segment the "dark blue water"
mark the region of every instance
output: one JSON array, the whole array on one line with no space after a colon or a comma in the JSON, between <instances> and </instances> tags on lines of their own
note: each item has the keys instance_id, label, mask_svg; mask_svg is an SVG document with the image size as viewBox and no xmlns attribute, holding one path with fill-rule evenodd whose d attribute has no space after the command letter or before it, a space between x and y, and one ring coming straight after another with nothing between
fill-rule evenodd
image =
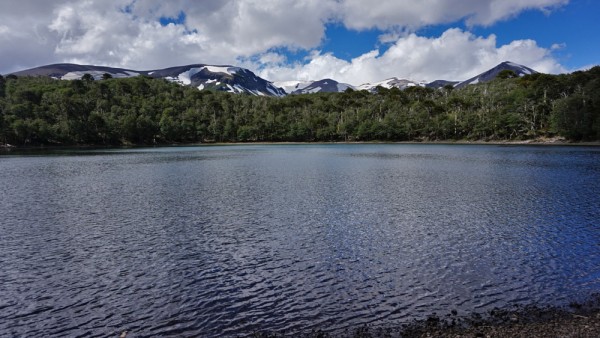
<instances>
[{"instance_id":1,"label":"dark blue water","mask_svg":"<svg viewBox=\"0 0 600 338\"><path fill-rule=\"evenodd\" d=\"M398 325L433 314L444 315L454 308L461 314L520 304L561 305L600 291L600 148L569 147L402 145L263 145L257 146L190 147L66 152L31 156L0 155L0 336L114 336L127 329L128 337L178 335L223 336L266 330L293 333L310 329L336 330L368 324L376 326Z\"/></svg>"}]
</instances>

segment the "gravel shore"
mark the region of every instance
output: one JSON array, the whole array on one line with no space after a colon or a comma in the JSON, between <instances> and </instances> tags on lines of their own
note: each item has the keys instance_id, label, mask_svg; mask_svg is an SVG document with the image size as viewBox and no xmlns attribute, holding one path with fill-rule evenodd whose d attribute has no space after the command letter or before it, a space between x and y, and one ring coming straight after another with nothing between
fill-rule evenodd
<instances>
[{"instance_id":1,"label":"gravel shore","mask_svg":"<svg viewBox=\"0 0 600 338\"><path fill-rule=\"evenodd\" d=\"M316 330L299 336L315 338L343 337L362 338L389 337L412 337L425 338L440 337L457 338L478 337L495 338L516 337L531 338L544 337L579 338L600 338L600 294L595 294L587 301L583 303L572 303L567 307L555 307L519 306L509 309L495 309L483 315L478 313L467 316L458 316L456 311L452 310L442 316L431 316L425 320L417 321L397 327L373 327L368 325L345 330L340 332L331 332ZM252 336L259 338L284 337L286 334L258 332Z\"/></svg>"},{"instance_id":2,"label":"gravel shore","mask_svg":"<svg viewBox=\"0 0 600 338\"><path fill-rule=\"evenodd\" d=\"M484 322L464 328L434 327L423 327L419 329L401 332L396 336L401 337L450 337L496 337L500 338L509 337L534 337L595 338L600 337L600 312L596 312L585 315L571 314L565 313L552 315L551 317L538 321L525 320L522 324L517 316L513 317L507 322L501 324L492 322L488 323ZM387 334L383 331L380 331L381 335L391 337L396 335ZM364 336L376 337L378 333Z\"/></svg>"}]
</instances>

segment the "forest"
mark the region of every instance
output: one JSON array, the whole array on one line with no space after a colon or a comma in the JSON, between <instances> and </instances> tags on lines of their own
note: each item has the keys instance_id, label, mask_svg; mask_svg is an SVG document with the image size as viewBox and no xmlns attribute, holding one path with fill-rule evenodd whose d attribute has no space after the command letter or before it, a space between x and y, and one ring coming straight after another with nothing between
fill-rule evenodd
<instances>
[{"instance_id":1,"label":"forest","mask_svg":"<svg viewBox=\"0 0 600 338\"><path fill-rule=\"evenodd\" d=\"M376 93L348 90L342 93L322 93L288 96L281 98L244 95L196 89L144 76L121 79L105 78L99 81L84 75L81 80L65 81L42 77L0 76L0 145L27 146L50 145L141 145L223 142L332 142L393 141L442 141L471 140L484 141L523 140L559 136L571 141L600 141L600 65L589 70L559 75L536 74L519 77L504 74L491 82L472 85L459 89L448 86L438 89L411 87L405 90L378 87Z\"/></svg>"}]
</instances>

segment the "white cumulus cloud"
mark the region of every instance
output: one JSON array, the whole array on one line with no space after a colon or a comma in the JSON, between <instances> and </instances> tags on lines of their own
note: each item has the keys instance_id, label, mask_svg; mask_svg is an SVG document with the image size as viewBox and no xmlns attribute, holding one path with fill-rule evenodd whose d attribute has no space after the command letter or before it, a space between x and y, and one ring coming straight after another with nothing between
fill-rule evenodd
<instances>
[{"instance_id":1,"label":"white cumulus cloud","mask_svg":"<svg viewBox=\"0 0 600 338\"><path fill-rule=\"evenodd\" d=\"M445 0L380 0L367 3L362 0L340 0L340 6L341 18L347 27L355 29L378 28L385 29L396 26L416 28L443 23L450 23L465 19L469 25L490 25L498 21L512 17L526 10L536 9L546 11L567 4L570 0L463 0L459 1Z\"/></svg>"},{"instance_id":2,"label":"white cumulus cloud","mask_svg":"<svg viewBox=\"0 0 600 338\"><path fill-rule=\"evenodd\" d=\"M316 52L311 55L309 62L290 65L268 65L258 73L263 77L278 81L284 81L293 79L304 80L313 80L327 77L355 85L370 82L376 82L389 77L405 78L418 81L431 81L439 79L454 80L464 80L508 60L529 66L540 72L553 73L566 71L551 55L550 50L538 46L534 40L519 40L497 47L496 37L492 35L485 37L476 36L471 33L457 29L449 29L438 37L429 38L411 34L400 38L386 51L382 54L376 49L349 61L342 60L329 53Z\"/></svg>"},{"instance_id":3,"label":"white cumulus cloud","mask_svg":"<svg viewBox=\"0 0 600 338\"><path fill-rule=\"evenodd\" d=\"M464 21L471 25L490 25L528 10L547 11L566 4L569 0L410 0L381 0L374 2L355 0L208 0L198 1L176 0L21 0L0 2L0 74L56 62L72 62L138 69L150 69L194 63L239 64L258 70L269 79L301 79L330 77L353 83L379 80L383 77L396 76L420 79L455 76L467 69L480 69L504 57L542 70L561 71L547 50L540 47L533 41L524 40L497 47L494 37L477 37L459 30L450 30L439 37L427 38L410 33L423 26ZM380 42L392 45L387 51L379 51L374 44L373 51L349 61L318 51L326 39L326 28L329 23L341 24L350 29L357 30L376 28L382 31ZM304 63L290 65L285 56L275 51L282 49L313 51ZM185 19L165 26L158 21L162 18ZM442 60L441 66L433 64Z\"/></svg>"}]
</instances>

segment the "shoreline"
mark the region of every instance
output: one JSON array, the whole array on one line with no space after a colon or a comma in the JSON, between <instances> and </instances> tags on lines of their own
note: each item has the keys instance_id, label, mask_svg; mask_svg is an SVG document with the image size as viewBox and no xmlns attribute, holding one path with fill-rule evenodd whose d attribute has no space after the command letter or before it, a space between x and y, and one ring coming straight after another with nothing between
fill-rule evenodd
<instances>
[{"instance_id":1,"label":"shoreline","mask_svg":"<svg viewBox=\"0 0 600 338\"><path fill-rule=\"evenodd\" d=\"M512 337L526 337L530 338L545 337L564 337L591 338L600 337L600 294L592 294L589 299L582 303L574 302L562 307L540 307L533 305L514 306L508 309L495 309L483 314L478 313L462 316L453 310L446 314L439 315L434 314L423 320L416 320L404 324L388 326L370 325L368 324L329 332L318 329L299 334L298 336L311 338L348 337L357 338L390 337L417 337L421 338L440 337L495 337L499 338ZM287 336L285 332L259 332L254 332L251 336L257 338L274 338Z\"/></svg>"},{"instance_id":2,"label":"shoreline","mask_svg":"<svg viewBox=\"0 0 600 338\"><path fill-rule=\"evenodd\" d=\"M465 317L457 317L453 311L444 317L429 317L428 319L410 324L401 330L401 337L531 337L600 337L600 294L594 294L583 303L572 302L568 306L558 307L539 307L535 305L515 306L508 309L494 309L483 315L475 313Z\"/></svg>"},{"instance_id":3,"label":"shoreline","mask_svg":"<svg viewBox=\"0 0 600 338\"><path fill-rule=\"evenodd\" d=\"M579 146L596 147L600 146L600 141L570 141L560 138L537 138L539 139L521 140L495 140L491 141L481 140L432 140L396 141L341 141L297 142L286 141L276 142L212 142L188 143L137 144L115 145L102 145L98 144L80 145L37 145L17 146L9 144L0 144L0 150L5 152L27 150L67 150L71 149L76 150L94 149L137 148L174 147L205 146L229 146L252 145L317 145L340 144L400 144L415 145L419 144L428 145L493 145L516 146Z\"/></svg>"}]
</instances>

